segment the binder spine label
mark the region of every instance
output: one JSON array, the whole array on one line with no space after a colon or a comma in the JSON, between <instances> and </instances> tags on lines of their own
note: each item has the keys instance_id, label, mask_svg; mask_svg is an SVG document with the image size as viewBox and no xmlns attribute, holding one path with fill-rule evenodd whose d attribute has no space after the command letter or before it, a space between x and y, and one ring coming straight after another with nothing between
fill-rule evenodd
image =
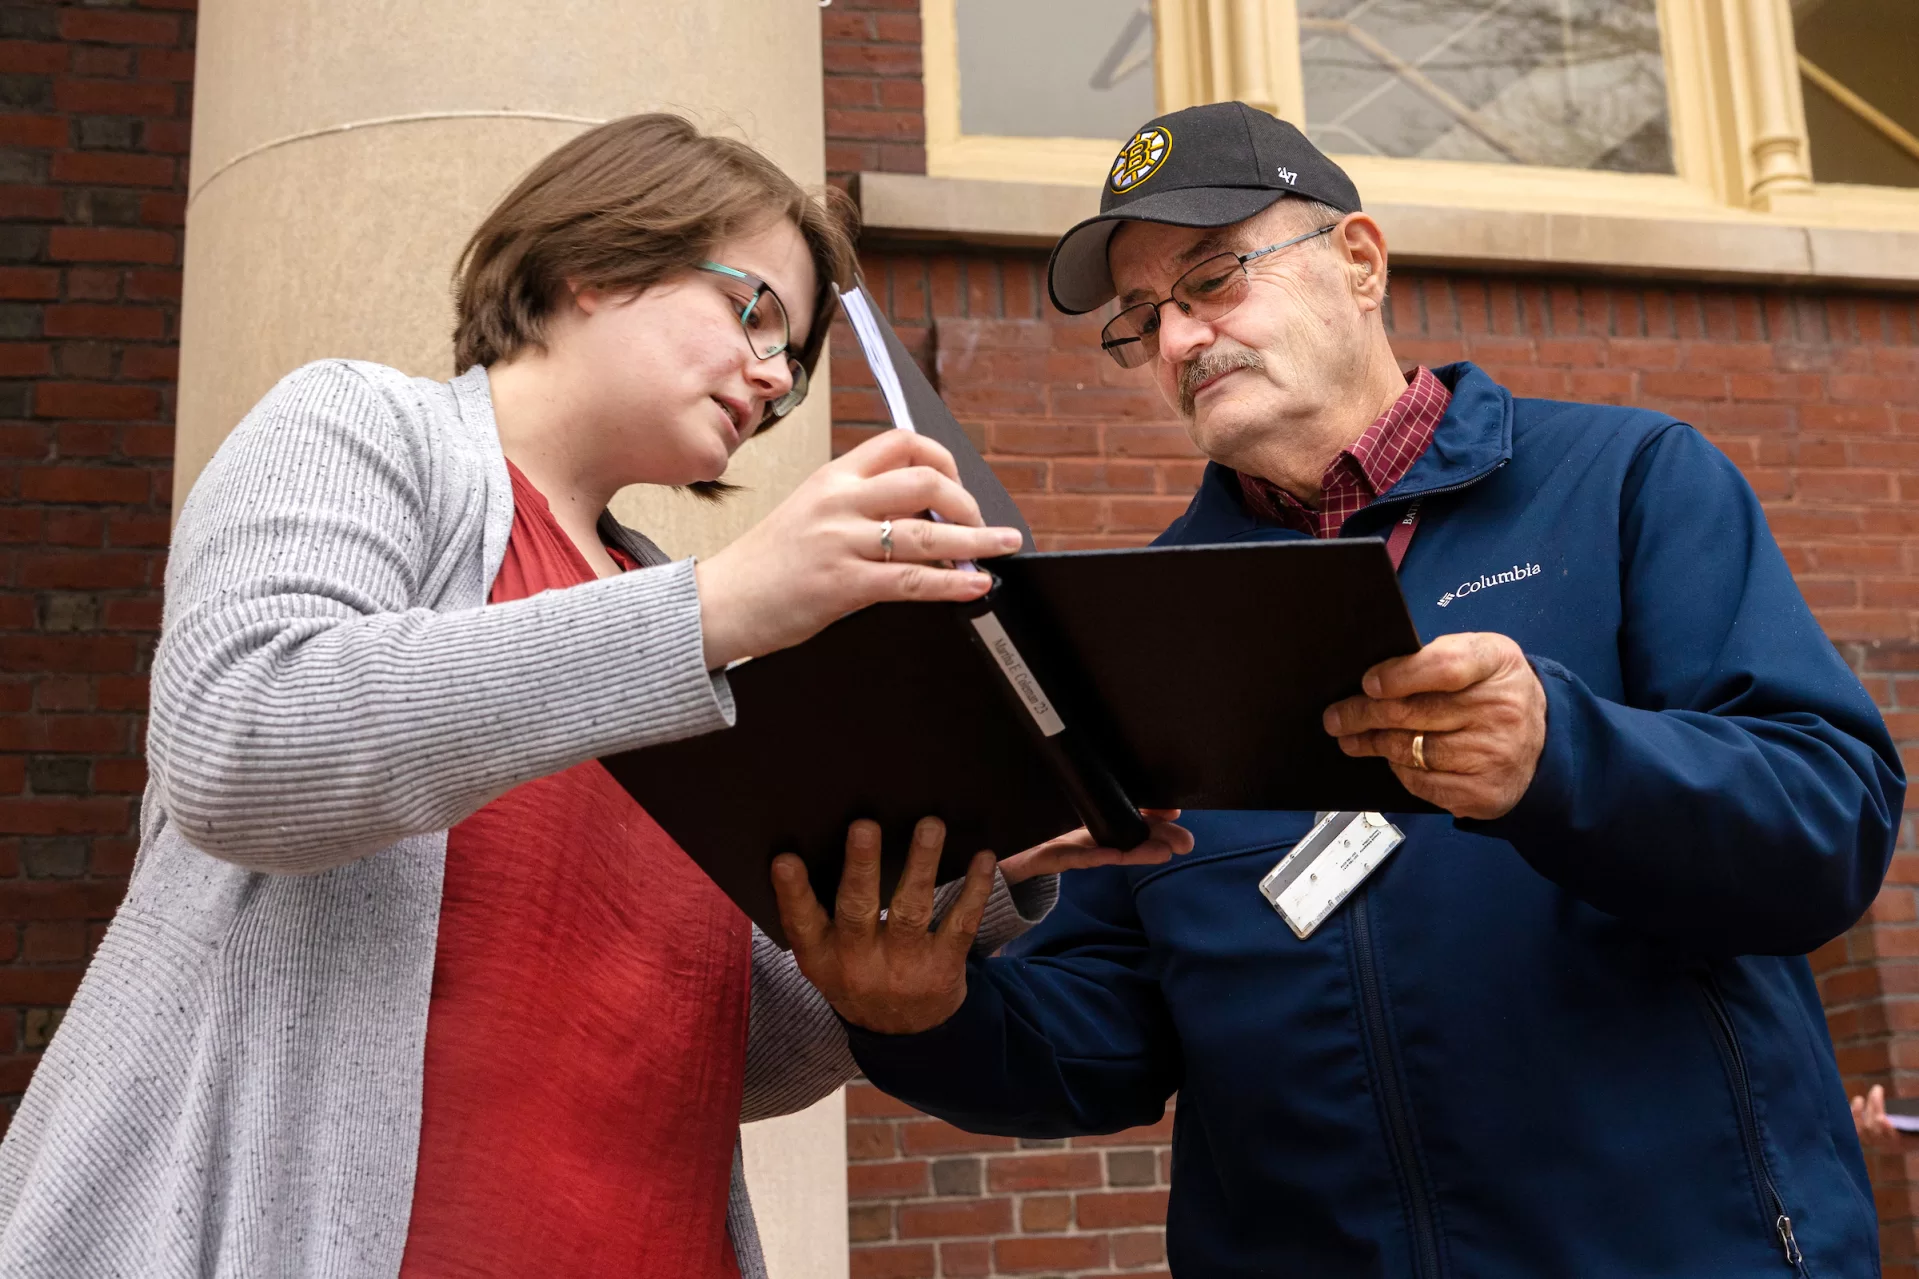
<instances>
[{"instance_id":1,"label":"binder spine label","mask_svg":"<svg viewBox=\"0 0 1919 1279\"><path fill-rule=\"evenodd\" d=\"M1018 694L1044 735L1050 737L1063 732L1066 726L993 612L987 612L970 620L1007 680Z\"/></svg>"}]
</instances>

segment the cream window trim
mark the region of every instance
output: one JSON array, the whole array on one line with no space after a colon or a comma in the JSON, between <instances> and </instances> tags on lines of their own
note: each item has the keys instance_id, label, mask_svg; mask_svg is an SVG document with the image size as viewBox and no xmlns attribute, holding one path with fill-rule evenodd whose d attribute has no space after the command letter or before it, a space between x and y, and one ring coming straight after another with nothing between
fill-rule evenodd
<instances>
[{"instance_id":1,"label":"cream window trim","mask_svg":"<svg viewBox=\"0 0 1919 1279\"><path fill-rule=\"evenodd\" d=\"M1745 281L1909 290L1919 285L1919 217L1902 228L1882 222L1870 227L1826 225L1699 205L1692 216L1648 216L1625 204L1589 198L1583 208L1548 211L1436 202L1427 191L1410 199L1368 198L1368 211L1380 221L1395 265L1481 269L1520 273L1561 272L1686 280ZM856 191L866 235L885 240L954 242L1042 248L1098 207L1099 187L864 172Z\"/></svg>"},{"instance_id":2,"label":"cream window trim","mask_svg":"<svg viewBox=\"0 0 1919 1279\"><path fill-rule=\"evenodd\" d=\"M1789 0L1656 0L1665 60L1675 175L1623 174L1514 165L1339 155L1369 205L1481 209L1492 215L1576 216L1604 209L1608 218L1697 221L1770 227L1919 231L1919 190L1814 184ZM1296 120L1305 115L1295 0L1154 0L1156 93L1162 111L1211 100L1242 98ZM928 175L937 178L1094 188L1104 181L1119 140L961 135L955 0L922 0Z\"/></svg>"}]
</instances>

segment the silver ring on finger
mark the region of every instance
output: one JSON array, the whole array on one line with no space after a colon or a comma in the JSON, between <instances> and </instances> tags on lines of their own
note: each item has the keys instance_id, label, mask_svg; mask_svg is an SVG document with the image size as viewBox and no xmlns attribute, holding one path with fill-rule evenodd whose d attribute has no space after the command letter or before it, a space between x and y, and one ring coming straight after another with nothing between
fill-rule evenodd
<instances>
[{"instance_id":1,"label":"silver ring on finger","mask_svg":"<svg viewBox=\"0 0 1919 1279\"><path fill-rule=\"evenodd\" d=\"M879 533L880 546L883 554L883 562L890 563L893 557L894 547L892 533L893 523L890 518L881 521Z\"/></svg>"},{"instance_id":2,"label":"silver ring on finger","mask_svg":"<svg viewBox=\"0 0 1919 1279\"><path fill-rule=\"evenodd\" d=\"M1422 771L1428 771L1428 765L1425 758L1424 747L1425 734L1421 731L1413 735L1411 743L1411 752L1412 766L1416 769Z\"/></svg>"}]
</instances>

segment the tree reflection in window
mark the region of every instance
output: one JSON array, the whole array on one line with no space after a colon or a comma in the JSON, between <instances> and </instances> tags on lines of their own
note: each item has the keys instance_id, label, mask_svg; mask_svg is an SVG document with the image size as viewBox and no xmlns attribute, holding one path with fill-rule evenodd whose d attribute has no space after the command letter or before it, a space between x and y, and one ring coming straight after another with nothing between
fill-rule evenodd
<instances>
[{"instance_id":1,"label":"tree reflection in window","mask_svg":"<svg viewBox=\"0 0 1919 1279\"><path fill-rule=\"evenodd\" d=\"M1817 181L1919 187L1919 35L1919 4L1913 0L1794 0L1792 7L1814 176Z\"/></svg>"},{"instance_id":2,"label":"tree reflection in window","mask_svg":"<svg viewBox=\"0 0 1919 1279\"><path fill-rule=\"evenodd\" d=\"M1667 98L1655 0L1298 0L1308 134L1329 152L1661 173L1673 173Z\"/></svg>"}]
</instances>

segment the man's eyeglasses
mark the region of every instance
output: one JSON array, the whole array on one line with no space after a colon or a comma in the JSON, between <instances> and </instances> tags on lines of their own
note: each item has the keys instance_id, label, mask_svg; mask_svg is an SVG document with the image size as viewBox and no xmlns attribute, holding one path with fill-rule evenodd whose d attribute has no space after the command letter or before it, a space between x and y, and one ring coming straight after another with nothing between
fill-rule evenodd
<instances>
[{"instance_id":1,"label":"man's eyeglasses","mask_svg":"<svg viewBox=\"0 0 1919 1279\"><path fill-rule=\"evenodd\" d=\"M728 294L740 308L738 318L755 358L765 360L788 352L790 341L790 324L783 303L767 283L753 274L706 260L697 269L733 282L740 288L727 290ZM809 380L804 365L795 357L787 353L786 361L793 382L789 391L770 404L767 411L768 420L786 416L806 398ZM739 295L743 290L746 295L743 302Z\"/></svg>"},{"instance_id":2,"label":"man's eyeglasses","mask_svg":"<svg viewBox=\"0 0 1919 1279\"><path fill-rule=\"evenodd\" d=\"M1172 301L1184 314L1206 323L1225 316L1243 301L1251 287L1247 263L1332 232L1339 224L1333 223L1270 246L1244 253L1226 252L1207 258L1188 270L1174 284L1168 297L1155 302L1142 302L1123 309L1103 327L1101 346L1122 368L1136 368L1157 357L1161 307Z\"/></svg>"}]
</instances>

